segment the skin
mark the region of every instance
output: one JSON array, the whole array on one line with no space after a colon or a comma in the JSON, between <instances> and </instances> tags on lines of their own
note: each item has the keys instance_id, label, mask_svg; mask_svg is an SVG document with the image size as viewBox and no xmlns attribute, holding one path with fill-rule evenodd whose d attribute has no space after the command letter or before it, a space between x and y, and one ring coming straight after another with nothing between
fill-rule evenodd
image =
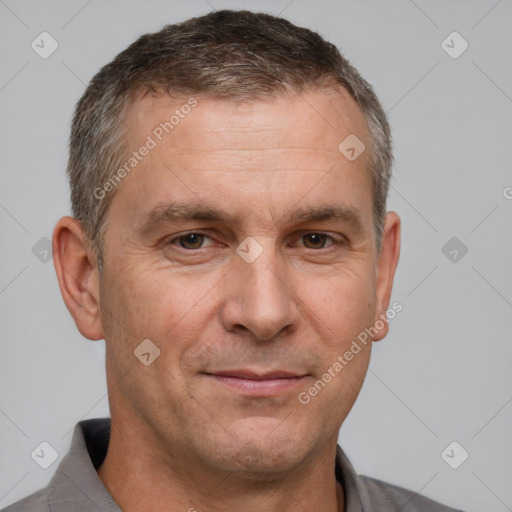
<instances>
[{"instance_id":1,"label":"skin","mask_svg":"<svg viewBox=\"0 0 512 512\"><path fill-rule=\"evenodd\" d=\"M369 145L364 119L357 105L344 89L325 89L242 102L197 96L197 105L117 187L108 211L102 275L79 223L68 216L60 220L54 231L55 263L62 294L80 332L89 339L106 339L106 367L113 429L107 457L97 474L123 510L230 511L344 511L344 493L333 472L338 432L361 388L370 360L371 342L306 405L299 402L298 393L309 390L365 328L372 326L388 308L400 243L400 220L395 212L387 213L381 251L377 253L373 222L372 187L366 152L352 163L339 152L337 145L351 133ZM147 94L136 97L126 114L128 144L137 150L157 126L189 99ZM148 227L146 222L152 209L176 201L222 209L239 216L239 221L164 220ZM299 376L279 393L251 392L230 386L218 374L247 369L259 375L280 370ZM302 222L288 218L296 209L328 205L347 207L360 221L331 219ZM133 353L144 339L151 339L161 354L147 367ZM235 250L248 237L254 237L263 252L249 264ZM381 340L387 333L386 322L373 341ZM206 237L183 237L188 232L198 232Z\"/></svg>"}]
</instances>

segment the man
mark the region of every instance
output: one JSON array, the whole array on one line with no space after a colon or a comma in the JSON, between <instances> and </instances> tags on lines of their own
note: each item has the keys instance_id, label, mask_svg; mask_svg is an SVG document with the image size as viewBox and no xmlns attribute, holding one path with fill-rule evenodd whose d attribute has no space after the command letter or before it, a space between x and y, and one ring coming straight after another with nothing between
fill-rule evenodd
<instances>
[{"instance_id":1,"label":"man","mask_svg":"<svg viewBox=\"0 0 512 512\"><path fill-rule=\"evenodd\" d=\"M54 261L63 298L81 333L90 340L104 339L111 420L87 420L76 425L71 448L48 487L5 510L66 511L317 511L328 512L445 511L451 510L415 493L356 474L337 442L339 428L356 400L368 367L372 343L387 335L392 285L399 256L400 222L398 215L385 209L392 162L389 125L372 89L336 50L316 34L275 17L247 12L219 11L141 37L95 76L78 104L73 123L68 167L74 216L61 219L54 230Z\"/></svg>"}]
</instances>

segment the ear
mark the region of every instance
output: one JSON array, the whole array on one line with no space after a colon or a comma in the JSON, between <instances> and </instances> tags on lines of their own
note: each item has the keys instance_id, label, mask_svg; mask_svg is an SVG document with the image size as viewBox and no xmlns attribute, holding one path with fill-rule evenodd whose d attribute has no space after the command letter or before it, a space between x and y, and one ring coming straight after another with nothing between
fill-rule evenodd
<instances>
[{"instance_id":1,"label":"ear","mask_svg":"<svg viewBox=\"0 0 512 512\"><path fill-rule=\"evenodd\" d=\"M374 330L376 331L373 337L373 341L378 341L384 338L388 332L388 323L386 315L389 305L393 282L396 268L399 260L400 250L401 220L395 212L388 212L386 216L382 240L381 250L377 260L376 307L374 322Z\"/></svg>"},{"instance_id":2,"label":"ear","mask_svg":"<svg viewBox=\"0 0 512 512\"><path fill-rule=\"evenodd\" d=\"M58 222L53 233L53 241L54 252L53 259L62 296L65 303L75 322L78 329L82 335L91 340L98 340L104 338L100 317L99 286L99 274L96 258L90 247L80 221L71 217L63 217Z\"/></svg>"}]
</instances>

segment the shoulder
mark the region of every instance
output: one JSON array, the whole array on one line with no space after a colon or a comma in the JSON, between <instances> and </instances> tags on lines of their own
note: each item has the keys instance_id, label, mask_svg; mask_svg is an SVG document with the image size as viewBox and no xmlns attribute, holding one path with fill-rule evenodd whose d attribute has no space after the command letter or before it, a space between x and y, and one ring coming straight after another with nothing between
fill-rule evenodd
<instances>
[{"instance_id":1,"label":"shoulder","mask_svg":"<svg viewBox=\"0 0 512 512\"><path fill-rule=\"evenodd\" d=\"M16 502L1 510L1 512L49 512L50 510L46 489L42 489Z\"/></svg>"},{"instance_id":2,"label":"shoulder","mask_svg":"<svg viewBox=\"0 0 512 512\"><path fill-rule=\"evenodd\" d=\"M416 492L373 478L357 474L349 460L338 444L336 458L336 478L344 487L347 504L347 511L368 512L462 512L462 511L448 507L432 500Z\"/></svg>"},{"instance_id":3,"label":"shoulder","mask_svg":"<svg viewBox=\"0 0 512 512\"><path fill-rule=\"evenodd\" d=\"M380 510L388 512L462 512L462 511L445 506L415 492L372 478L365 476L358 476L361 498L363 502L369 510Z\"/></svg>"}]
</instances>

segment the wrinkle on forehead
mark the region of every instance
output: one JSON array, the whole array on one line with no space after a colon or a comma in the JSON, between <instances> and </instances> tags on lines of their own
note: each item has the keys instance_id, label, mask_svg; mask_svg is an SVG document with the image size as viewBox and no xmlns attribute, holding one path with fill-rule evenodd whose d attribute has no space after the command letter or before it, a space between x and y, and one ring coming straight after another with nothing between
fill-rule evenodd
<instances>
[{"instance_id":1,"label":"wrinkle on forehead","mask_svg":"<svg viewBox=\"0 0 512 512\"><path fill-rule=\"evenodd\" d=\"M227 135L236 144L238 149L259 149L262 142L269 148L281 145L290 131L297 135L297 145L301 147L335 152L340 141L353 132L362 140L367 140L367 129L363 114L357 104L345 89L338 87L270 97L253 101L247 100L242 101L208 96L194 96L197 104L167 136L163 142L184 150L182 139L186 139L188 150L217 150L224 146L223 135ZM183 105L187 104L189 97L171 97L165 94L135 97L128 107L125 116L125 121L130 128L128 135L130 146L135 147L161 123L166 122L173 113ZM229 119L229 123L219 122L219 116L224 120ZM199 124L201 128L200 134L196 131ZM324 136L318 137L323 130ZM175 136L181 133L184 137ZM325 129L329 132L327 138Z\"/></svg>"}]
</instances>

